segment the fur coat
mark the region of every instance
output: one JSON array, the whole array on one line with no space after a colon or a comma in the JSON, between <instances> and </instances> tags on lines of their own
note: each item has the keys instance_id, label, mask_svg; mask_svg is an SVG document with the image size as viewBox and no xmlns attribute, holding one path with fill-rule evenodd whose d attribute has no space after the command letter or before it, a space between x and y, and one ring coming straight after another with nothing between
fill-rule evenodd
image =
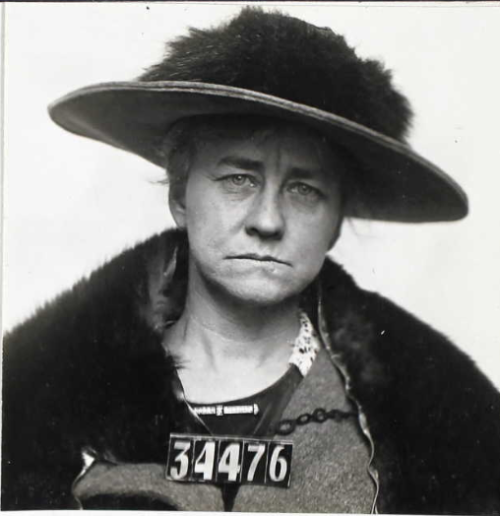
<instances>
[{"instance_id":1,"label":"fur coat","mask_svg":"<svg viewBox=\"0 0 500 516\"><path fill-rule=\"evenodd\" d=\"M165 355L161 342L165 321L177 318L182 311L185 291L187 247L183 233L167 232L121 254L42 309L4 338L2 474L2 509L52 509L75 508L71 485L82 469L82 450L90 449L103 456L136 463L165 461L169 433L181 429L186 418L185 409L173 392L174 361ZM378 513L440 513L500 514L500 395L467 357L438 333L382 296L360 289L339 266L327 259L317 281L304 293L303 306L320 329L322 338L340 360L349 378L350 393L362 409L374 444L373 466L379 478ZM130 500L126 508L155 508ZM173 255L177 265L172 269Z\"/></svg>"}]
</instances>

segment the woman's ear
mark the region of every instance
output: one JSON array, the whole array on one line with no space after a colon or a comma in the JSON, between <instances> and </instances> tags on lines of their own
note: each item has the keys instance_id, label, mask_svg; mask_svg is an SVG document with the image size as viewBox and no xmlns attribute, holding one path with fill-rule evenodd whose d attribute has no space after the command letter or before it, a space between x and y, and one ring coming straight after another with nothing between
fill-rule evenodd
<instances>
[{"instance_id":1,"label":"woman's ear","mask_svg":"<svg viewBox=\"0 0 500 516\"><path fill-rule=\"evenodd\" d=\"M169 190L169 207L173 218L178 228L185 229L186 227L186 217L185 194L185 186L177 184L171 184Z\"/></svg>"}]
</instances>

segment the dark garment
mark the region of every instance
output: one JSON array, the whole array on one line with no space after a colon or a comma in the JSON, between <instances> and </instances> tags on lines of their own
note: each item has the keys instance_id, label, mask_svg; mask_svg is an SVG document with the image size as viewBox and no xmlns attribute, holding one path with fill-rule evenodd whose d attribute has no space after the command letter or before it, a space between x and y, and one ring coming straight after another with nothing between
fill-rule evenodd
<instances>
[{"instance_id":1,"label":"dark garment","mask_svg":"<svg viewBox=\"0 0 500 516\"><path fill-rule=\"evenodd\" d=\"M316 512L369 513L374 503L376 488L367 468L370 461L370 446L361 433L357 420L350 418L340 421L328 420L298 426L285 440L292 441L294 447L291 474L291 483L288 489L257 485L226 486L223 491L218 485L175 482L165 480L165 464L112 464L97 460L75 484L73 491L83 507L97 509L122 507L138 508L139 494L145 494L142 508L151 507L151 500L155 500L157 509L172 507L192 511L218 511L231 508L236 511L283 512ZM293 421L305 414L312 414L318 407L351 410L341 378L324 349L321 349L307 377L300 382L285 410L283 417Z\"/></svg>"},{"instance_id":2,"label":"dark garment","mask_svg":"<svg viewBox=\"0 0 500 516\"><path fill-rule=\"evenodd\" d=\"M192 409L210 407L215 408L215 414L200 415L200 417L212 434L216 435L261 436L267 435L279 421L282 413L296 388L303 378L296 366L291 366L285 374L277 381L267 388L251 396L228 402L209 404L190 403ZM257 407L257 413L245 414L217 415L217 407L225 407L232 408L241 406L252 407Z\"/></svg>"},{"instance_id":3,"label":"dark garment","mask_svg":"<svg viewBox=\"0 0 500 516\"><path fill-rule=\"evenodd\" d=\"M209 405L205 404L188 403L194 409L213 409L215 414L198 415L208 433L215 435L252 436L263 436L269 432L273 435L272 429L278 422L284 409L303 376L296 367L292 366L280 379L267 388L251 396L233 401ZM239 485L220 485L225 511L232 511L239 489ZM224 412L234 410L242 407L252 408L252 414L224 414ZM204 509L203 505L200 509Z\"/></svg>"},{"instance_id":4,"label":"dark garment","mask_svg":"<svg viewBox=\"0 0 500 516\"><path fill-rule=\"evenodd\" d=\"M170 433L190 426L184 403L179 402L174 381L176 363L162 348L163 329L168 320L176 319L183 310L187 272L187 250L185 234L169 231L118 256L43 309L8 335L4 343L2 476L2 509L78 508L71 487L84 466L82 451L89 451L103 463L144 465L149 463L164 464ZM379 488L376 505L379 512L404 513L500 514L500 395L468 357L437 332L380 295L361 290L339 266L327 259L317 280L303 295L302 306L320 332L328 351L346 374L348 393L361 409L360 417L373 443L373 469L378 476ZM116 499L116 507L138 507L137 497L128 497ZM177 248L179 264L173 277L164 273ZM143 507L151 506L151 501L146 499Z\"/></svg>"}]
</instances>

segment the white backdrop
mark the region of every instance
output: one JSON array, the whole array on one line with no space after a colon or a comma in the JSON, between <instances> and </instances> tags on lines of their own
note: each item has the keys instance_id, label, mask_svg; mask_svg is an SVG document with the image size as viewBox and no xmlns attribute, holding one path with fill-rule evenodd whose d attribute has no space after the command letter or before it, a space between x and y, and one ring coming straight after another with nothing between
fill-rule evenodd
<instances>
[{"instance_id":1,"label":"white backdrop","mask_svg":"<svg viewBox=\"0 0 500 516\"><path fill-rule=\"evenodd\" d=\"M240 6L233 4L118 3L6 4L6 57L4 256L4 323L6 330L25 318L36 308L119 251L173 224L166 204L166 188L154 183L163 177L162 171L133 155L66 133L48 119L46 104L75 88L98 82L133 79L162 56L164 41L183 33L188 25L206 27L237 14ZM500 320L500 142L500 74L497 61L500 44L500 4L439 6L435 5L281 4L273 5L306 21L341 32L362 56L380 58L394 71L395 83L409 96L417 113L410 144L453 176L469 194L472 214L463 222L417 226L359 222L348 223L333 253L362 286L384 294L452 338L500 387L500 336L497 325Z\"/></svg>"}]
</instances>

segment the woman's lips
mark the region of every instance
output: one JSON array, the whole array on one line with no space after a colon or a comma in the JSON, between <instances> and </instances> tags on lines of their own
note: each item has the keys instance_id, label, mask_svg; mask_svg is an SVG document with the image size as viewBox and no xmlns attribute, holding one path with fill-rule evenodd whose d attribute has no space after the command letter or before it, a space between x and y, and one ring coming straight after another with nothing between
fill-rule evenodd
<instances>
[{"instance_id":1,"label":"woman's lips","mask_svg":"<svg viewBox=\"0 0 500 516\"><path fill-rule=\"evenodd\" d=\"M229 256L228 259L241 260L249 260L261 262L269 262L276 263L284 265L291 266L289 262L282 260L270 255L263 255L252 253L247 253L249 254L244 254Z\"/></svg>"}]
</instances>

